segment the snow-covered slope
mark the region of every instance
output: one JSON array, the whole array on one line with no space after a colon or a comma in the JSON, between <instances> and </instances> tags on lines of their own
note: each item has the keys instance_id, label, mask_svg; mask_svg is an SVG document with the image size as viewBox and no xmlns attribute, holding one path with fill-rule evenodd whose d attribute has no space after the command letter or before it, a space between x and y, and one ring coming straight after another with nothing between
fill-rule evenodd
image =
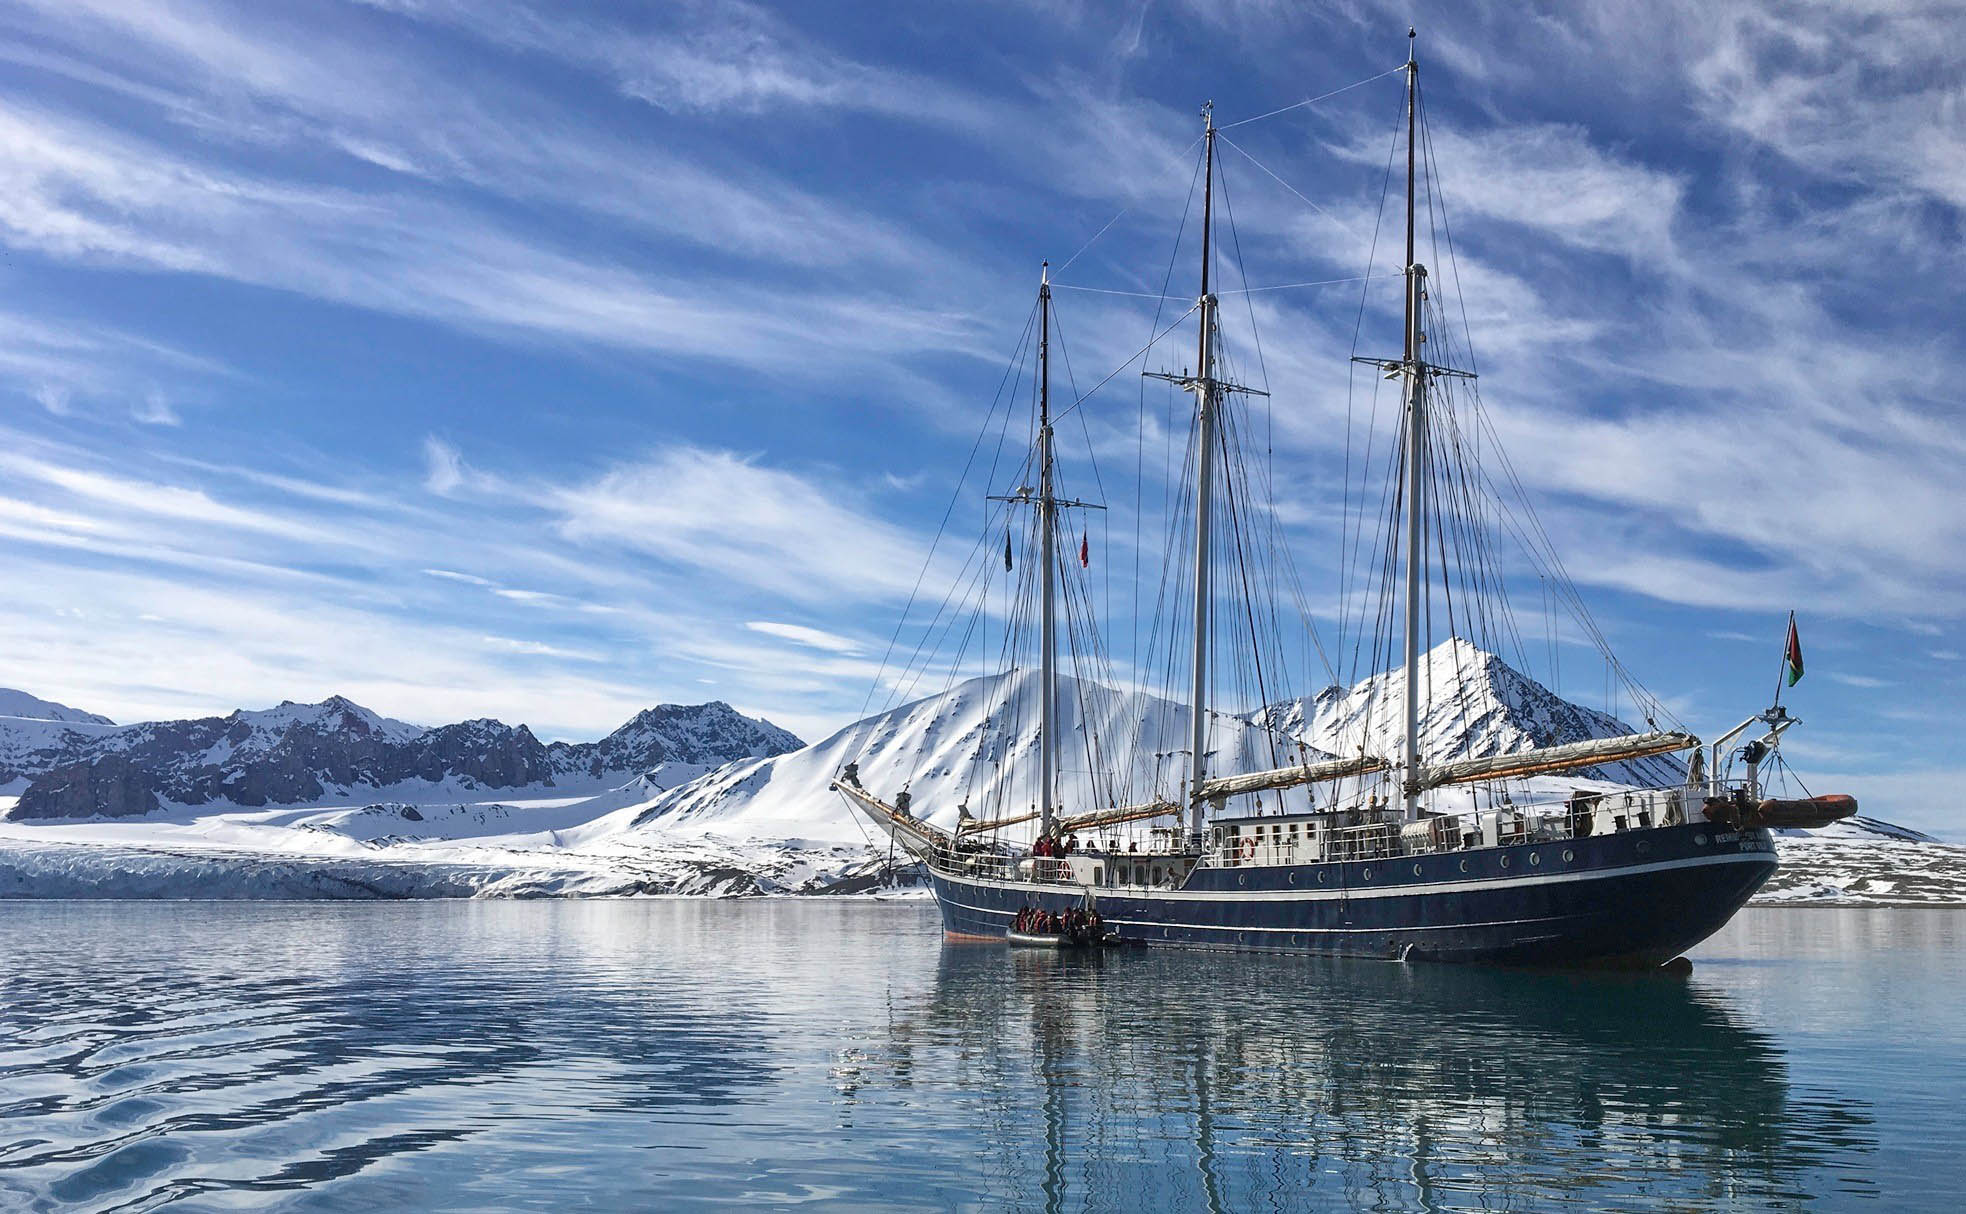
<instances>
[{"instance_id":1,"label":"snow-covered slope","mask_svg":"<svg viewBox=\"0 0 1966 1214\"><path fill-rule=\"evenodd\" d=\"M1421 755L1424 762L1487 756L1564 743L1631 734L1634 728L1610 716L1564 700L1501 659L1457 637L1441 643L1423 656L1419 674L1422 690ZM1285 702L1270 710L1275 726L1321 750L1342 755L1365 751L1396 758L1403 733L1404 671L1395 670L1367 678L1350 688L1332 687L1312 697ZM1664 756L1603 766L1580 773L1626 785L1663 787L1685 780L1685 768L1677 758Z\"/></svg>"},{"instance_id":2,"label":"snow-covered slope","mask_svg":"<svg viewBox=\"0 0 1966 1214\"><path fill-rule=\"evenodd\" d=\"M1036 804L1038 676L1032 670L966 680L950 690L863 720L796 752L726 767L653 800L638 822L671 830L688 827L827 839L861 839L862 829L829 784L848 762L858 762L862 784L885 796L909 790L915 814L952 826L962 805L978 818L1024 813ZM1175 796L1187 775L1187 708L1151 694L1120 691L1067 678L1060 682L1062 759L1058 795L1067 812ZM1268 737L1248 721L1225 717L1215 732L1210 763L1218 770L1244 770L1273 764ZM1106 752L1101 758L1123 772L1116 786L1094 788L1086 752L1087 724Z\"/></svg>"},{"instance_id":3,"label":"snow-covered slope","mask_svg":"<svg viewBox=\"0 0 1966 1214\"><path fill-rule=\"evenodd\" d=\"M38 720L100 725L114 725L109 718L36 697L23 691L9 688L0 688L0 717L18 717Z\"/></svg>"}]
</instances>

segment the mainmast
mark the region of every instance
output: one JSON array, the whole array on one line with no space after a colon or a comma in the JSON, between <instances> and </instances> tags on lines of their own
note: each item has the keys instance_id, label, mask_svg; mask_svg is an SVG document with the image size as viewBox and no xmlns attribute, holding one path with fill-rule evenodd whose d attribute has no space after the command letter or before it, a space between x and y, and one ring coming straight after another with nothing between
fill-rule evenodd
<instances>
[{"instance_id":1,"label":"mainmast","mask_svg":"<svg viewBox=\"0 0 1966 1214\"><path fill-rule=\"evenodd\" d=\"M1207 713L1211 591L1210 547L1215 437L1219 388L1213 376L1214 358L1215 300L1211 292L1212 228L1212 177L1215 136L1211 102L1204 105L1204 210L1202 230L1199 341L1196 378L1193 384L1198 406L1197 441L1198 475L1195 523L1194 622L1191 710L1191 750L1190 831L1198 835L1202 828L1203 804L1202 795L1206 774Z\"/></svg>"},{"instance_id":2,"label":"mainmast","mask_svg":"<svg viewBox=\"0 0 1966 1214\"><path fill-rule=\"evenodd\" d=\"M1208 781L1206 758L1209 712L1208 704L1212 581L1210 563L1214 467L1219 438L1219 414L1224 395L1233 392L1264 396L1268 393L1218 379L1214 376L1217 303L1211 288L1213 155L1216 135L1211 102L1204 105L1204 208L1202 230L1202 268L1199 301L1199 344L1195 374L1147 373L1149 377L1170 381L1196 394L1197 403L1197 469L1195 531L1193 674L1191 701L1191 765L1189 789L1190 831L1200 834Z\"/></svg>"},{"instance_id":3,"label":"mainmast","mask_svg":"<svg viewBox=\"0 0 1966 1214\"><path fill-rule=\"evenodd\" d=\"M1054 488L1053 437L1049 408L1049 338L1051 294L1047 260L1042 266L1039 296L1040 322L1039 363L1039 421L1038 432L1040 479L1038 504L1042 574L1041 609L1040 803L1042 834L1050 835L1054 827L1056 811L1055 787L1057 766L1056 711L1056 565L1055 538L1058 504Z\"/></svg>"},{"instance_id":4,"label":"mainmast","mask_svg":"<svg viewBox=\"0 0 1966 1214\"><path fill-rule=\"evenodd\" d=\"M1436 378L1474 379L1473 372L1430 363L1424 356L1423 308L1427 297L1427 269L1416 260L1417 118L1417 64L1413 51L1414 30L1409 28L1409 57L1406 65L1407 101L1407 151L1405 249L1406 284L1403 355L1399 360L1356 356L1352 361L1372 365L1404 381L1406 394L1405 427L1405 545L1403 737L1398 773L1403 820L1418 820L1420 792L1429 784L1419 755L1421 616L1427 576L1426 559L1428 500L1428 385Z\"/></svg>"},{"instance_id":5,"label":"mainmast","mask_svg":"<svg viewBox=\"0 0 1966 1214\"><path fill-rule=\"evenodd\" d=\"M1407 98L1407 147L1405 265L1406 282L1403 369L1407 389L1405 602L1404 607L1404 734L1401 773L1404 821L1419 819L1420 776L1419 759L1419 694L1420 614L1425 575L1426 459L1428 449L1425 409L1425 366L1421 356L1422 336L1420 325L1426 270L1415 261L1416 132L1417 64L1414 54L1415 31L1409 27L1409 59L1406 66Z\"/></svg>"}]
</instances>

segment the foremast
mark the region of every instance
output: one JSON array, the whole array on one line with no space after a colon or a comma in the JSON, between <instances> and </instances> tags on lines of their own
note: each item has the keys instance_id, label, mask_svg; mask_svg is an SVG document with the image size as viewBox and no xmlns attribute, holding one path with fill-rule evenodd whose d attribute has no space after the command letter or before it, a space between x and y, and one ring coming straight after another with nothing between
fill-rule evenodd
<instances>
[{"instance_id":1,"label":"foremast","mask_svg":"<svg viewBox=\"0 0 1966 1214\"><path fill-rule=\"evenodd\" d=\"M1040 740L1040 806L1042 834L1052 834L1056 819L1057 738L1056 633L1056 526L1058 503L1055 495L1053 437L1049 406L1049 340L1051 294L1047 262L1042 264L1039 294L1040 328L1039 353L1039 408L1038 449L1040 480L1037 507L1039 514L1041 573Z\"/></svg>"},{"instance_id":2,"label":"foremast","mask_svg":"<svg viewBox=\"0 0 1966 1214\"><path fill-rule=\"evenodd\" d=\"M999 824L1039 817L1042 835L1053 835L1059 827L1057 788L1059 730L1057 655L1057 588L1059 561L1056 543L1059 519L1065 509L1104 509L1099 504L1057 497L1054 436L1049 403L1049 347L1052 297L1047 262L1042 263L1039 291L1038 394L1037 459L1040 481L1034 498L1028 485L1007 496L992 496L989 500L1033 506L1037 512L1040 568L1040 682L1039 736L1040 767L1038 813L997 820Z\"/></svg>"}]
</instances>

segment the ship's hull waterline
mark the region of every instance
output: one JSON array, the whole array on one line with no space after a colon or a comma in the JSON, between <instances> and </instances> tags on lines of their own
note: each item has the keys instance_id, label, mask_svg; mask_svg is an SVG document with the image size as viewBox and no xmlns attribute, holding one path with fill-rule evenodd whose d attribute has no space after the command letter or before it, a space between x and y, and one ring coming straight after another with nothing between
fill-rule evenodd
<instances>
[{"instance_id":1,"label":"ship's hull waterline","mask_svg":"<svg viewBox=\"0 0 1966 1214\"><path fill-rule=\"evenodd\" d=\"M1718 931L1778 867L1767 830L1728 831L1701 823L1597 837L1341 863L1198 869L1181 889L1090 887L1090 896L1109 929L1130 943L1229 950L1308 952L1350 957L1533 966L1659 966ZM976 877L932 865L930 876L949 936L1003 940L1013 917L1026 906L1058 911L1085 905L1089 887Z\"/></svg>"}]
</instances>

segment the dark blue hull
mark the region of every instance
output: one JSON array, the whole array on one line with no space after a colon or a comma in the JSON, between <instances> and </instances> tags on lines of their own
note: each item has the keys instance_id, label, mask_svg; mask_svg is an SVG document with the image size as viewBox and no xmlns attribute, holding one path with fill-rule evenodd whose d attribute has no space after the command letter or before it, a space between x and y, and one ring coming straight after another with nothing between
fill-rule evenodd
<instances>
[{"instance_id":1,"label":"dark blue hull","mask_svg":"<svg viewBox=\"0 0 1966 1214\"><path fill-rule=\"evenodd\" d=\"M1778 864L1766 830L1723 831L1702 823L1580 839L1368 861L1254 868L1202 868L1179 890L1120 886L1092 887L1092 897L1107 926L1128 941L1218 949L1310 952L1359 957L1531 965L1659 965L1716 932L1774 872ZM1012 917L1027 905L1059 910L1084 904L1086 887L1000 880L932 870L930 876L949 934L1002 938Z\"/></svg>"}]
</instances>

